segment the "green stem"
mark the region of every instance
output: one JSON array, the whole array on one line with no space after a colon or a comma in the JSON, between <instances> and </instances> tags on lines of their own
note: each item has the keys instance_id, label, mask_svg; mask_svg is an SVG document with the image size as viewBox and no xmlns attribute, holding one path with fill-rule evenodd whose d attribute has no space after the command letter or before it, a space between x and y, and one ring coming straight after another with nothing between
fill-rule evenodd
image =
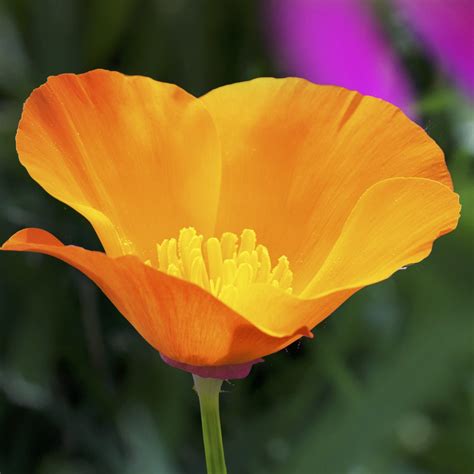
<instances>
[{"instance_id":1,"label":"green stem","mask_svg":"<svg viewBox=\"0 0 474 474\"><path fill-rule=\"evenodd\" d=\"M203 378L193 374L195 384L194 388L198 395L200 405L203 437L207 469L208 474L227 474L222 438L219 409L219 396L222 380L209 378Z\"/></svg>"}]
</instances>

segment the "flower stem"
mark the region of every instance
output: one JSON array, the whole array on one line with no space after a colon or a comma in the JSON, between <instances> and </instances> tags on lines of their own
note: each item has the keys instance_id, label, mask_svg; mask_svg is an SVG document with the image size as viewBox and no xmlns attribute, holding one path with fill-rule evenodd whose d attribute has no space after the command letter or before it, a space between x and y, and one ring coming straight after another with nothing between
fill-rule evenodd
<instances>
[{"instance_id":1,"label":"flower stem","mask_svg":"<svg viewBox=\"0 0 474 474\"><path fill-rule=\"evenodd\" d=\"M226 474L227 472L225 461L220 421L219 406L219 396L222 380L209 378L203 378L193 374L195 384L194 388L198 395L200 405L203 437L207 469L207 474Z\"/></svg>"}]
</instances>

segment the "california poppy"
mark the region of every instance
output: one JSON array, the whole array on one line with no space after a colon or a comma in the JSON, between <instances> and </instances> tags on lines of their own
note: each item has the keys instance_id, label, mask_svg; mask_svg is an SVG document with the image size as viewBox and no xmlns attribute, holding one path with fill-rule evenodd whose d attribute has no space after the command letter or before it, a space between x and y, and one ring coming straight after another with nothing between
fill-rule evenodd
<instances>
[{"instance_id":1,"label":"california poppy","mask_svg":"<svg viewBox=\"0 0 474 474\"><path fill-rule=\"evenodd\" d=\"M17 134L17 148L20 160L32 177L49 193L86 217L97 232L105 251L98 252L64 244L43 229L23 229L4 243L2 250L31 251L51 255L71 264L93 280L142 336L171 364L200 375L219 378L244 376L254 362L285 347L302 336L311 336L312 329L359 289L385 279L404 266L424 259L430 253L434 239L456 228L460 208L441 149L423 131L392 104L334 86L318 86L304 80L263 78L218 88L197 99L174 85L97 69L81 75L66 74L50 78L26 101Z\"/></svg>"}]
</instances>

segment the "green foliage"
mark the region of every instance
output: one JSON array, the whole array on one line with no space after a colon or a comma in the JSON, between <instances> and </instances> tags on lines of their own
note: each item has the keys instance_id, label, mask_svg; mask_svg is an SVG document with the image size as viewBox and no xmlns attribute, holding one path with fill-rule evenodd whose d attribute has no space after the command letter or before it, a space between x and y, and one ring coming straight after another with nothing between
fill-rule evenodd
<instances>
[{"instance_id":1,"label":"green foliage","mask_svg":"<svg viewBox=\"0 0 474 474\"><path fill-rule=\"evenodd\" d=\"M474 384L472 379L473 341L472 311L474 218L473 155L472 133L465 126L473 117L472 107L444 80L426 58L410 55L407 61L421 86L419 107L432 136L444 147L464 209L459 229L440 241L427 261L355 296L316 330L315 341L304 340L255 367L248 379L224 385L221 413L229 472L246 474L294 473L355 474L464 474L473 471ZM100 474L204 473L204 460L197 398L192 391L192 376L166 366L92 284L68 266L39 255L2 254L0 260L0 472L7 474ZM44 193L18 163L14 148L14 135L23 102L29 92L50 74L104 67L178 83L197 95L223 84L275 73L269 49L265 44L258 3L250 1L132 0L0 0L0 226L2 242L21 227L37 226L48 229L66 241L95 249L98 244L89 225L79 216Z\"/></svg>"}]
</instances>

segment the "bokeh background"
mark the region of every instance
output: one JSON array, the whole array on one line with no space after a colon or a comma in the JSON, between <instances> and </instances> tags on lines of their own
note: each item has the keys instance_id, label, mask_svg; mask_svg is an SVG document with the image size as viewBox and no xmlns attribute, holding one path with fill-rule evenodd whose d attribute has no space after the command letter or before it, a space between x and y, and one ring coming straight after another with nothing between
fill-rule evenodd
<instances>
[{"instance_id":1,"label":"bokeh background","mask_svg":"<svg viewBox=\"0 0 474 474\"><path fill-rule=\"evenodd\" d=\"M316 82L340 84L391 100L418 121L442 146L464 207L459 229L437 242L430 259L359 293L316 329L314 341L303 340L256 366L247 379L226 384L221 404L227 460L232 474L468 474L474 471L473 285L474 195L473 35L474 3L469 0L398 0L373 2L350 0L283 0L277 1L181 0L0 0L0 240L4 241L19 228L35 226L47 229L65 241L95 248L99 245L89 224L80 216L48 195L28 177L16 158L14 137L23 101L48 75L104 67L175 83L198 95L220 85L266 75L300 75ZM62 263L36 254L0 254L0 470L2 474L153 474L204 473L204 463L198 406L189 374L167 367L86 277Z\"/></svg>"}]
</instances>

